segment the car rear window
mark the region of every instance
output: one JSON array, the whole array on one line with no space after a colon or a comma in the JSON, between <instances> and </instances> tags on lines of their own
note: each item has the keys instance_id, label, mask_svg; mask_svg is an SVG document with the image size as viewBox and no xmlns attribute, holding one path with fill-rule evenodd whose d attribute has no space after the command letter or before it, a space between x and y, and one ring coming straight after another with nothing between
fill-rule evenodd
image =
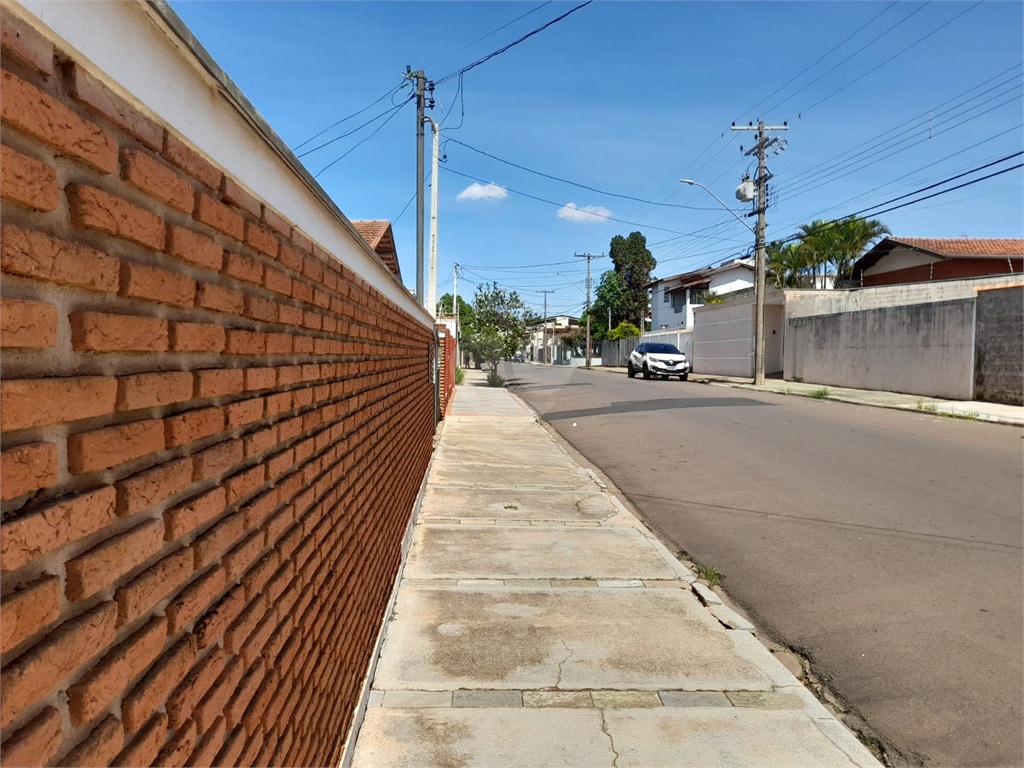
<instances>
[{"instance_id":1,"label":"car rear window","mask_svg":"<svg viewBox=\"0 0 1024 768\"><path fill-rule=\"evenodd\" d=\"M681 353L676 346L670 344L660 343L652 343L646 345L645 353L668 354L681 354Z\"/></svg>"}]
</instances>

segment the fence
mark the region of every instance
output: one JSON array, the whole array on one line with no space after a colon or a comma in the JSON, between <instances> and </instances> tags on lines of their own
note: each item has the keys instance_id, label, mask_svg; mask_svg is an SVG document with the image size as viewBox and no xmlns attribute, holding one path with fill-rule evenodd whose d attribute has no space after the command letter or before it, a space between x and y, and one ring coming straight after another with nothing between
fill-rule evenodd
<instances>
[{"instance_id":1,"label":"fence","mask_svg":"<svg viewBox=\"0 0 1024 768\"><path fill-rule=\"evenodd\" d=\"M3 9L3 144L0 343L3 347L0 560L2 579L0 747L5 765L338 764L400 561L403 535L431 451L433 398L428 362L434 334L429 320L278 140L261 122L164 5L103 3L52 5L42 22ZM143 98L116 84L127 81L147 92ZM80 54L54 47L64 39Z\"/></svg>"},{"instance_id":2,"label":"fence","mask_svg":"<svg viewBox=\"0 0 1024 768\"><path fill-rule=\"evenodd\" d=\"M439 366L440 384L440 409L442 419L446 413L454 391L455 383L455 372L457 363L456 356L456 340L452 332L446 326L438 326L440 362Z\"/></svg>"}]
</instances>

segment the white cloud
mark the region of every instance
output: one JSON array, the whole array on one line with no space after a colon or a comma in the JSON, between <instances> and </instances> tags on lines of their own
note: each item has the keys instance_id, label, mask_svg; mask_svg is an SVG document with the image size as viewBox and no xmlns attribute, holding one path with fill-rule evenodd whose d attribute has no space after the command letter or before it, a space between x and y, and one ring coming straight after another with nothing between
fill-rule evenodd
<instances>
[{"instance_id":1,"label":"white cloud","mask_svg":"<svg viewBox=\"0 0 1024 768\"><path fill-rule=\"evenodd\" d=\"M575 222L600 222L611 216L612 211L606 208L599 206L588 206L580 207L571 202L557 211L557 217L563 219Z\"/></svg>"},{"instance_id":2,"label":"white cloud","mask_svg":"<svg viewBox=\"0 0 1024 768\"><path fill-rule=\"evenodd\" d=\"M456 196L458 200L495 200L507 198L507 191L502 187L493 183L483 184L474 182Z\"/></svg>"}]
</instances>

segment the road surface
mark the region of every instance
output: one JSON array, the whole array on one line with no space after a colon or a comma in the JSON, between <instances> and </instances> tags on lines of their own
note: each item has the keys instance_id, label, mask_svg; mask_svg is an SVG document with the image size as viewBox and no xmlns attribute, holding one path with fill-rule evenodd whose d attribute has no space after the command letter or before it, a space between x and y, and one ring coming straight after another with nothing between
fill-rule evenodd
<instances>
[{"instance_id":1,"label":"road surface","mask_svg":"<svg viewBox=\"0 0 1024 768\"><path fill-rule=\"evenodd\" d=\"M812 658L814 671L867 722L897 763L954 766L1024 765L1022 682L1024 678L1024 532L1022 522L1022 440L1019 428L685 382L633 379L617 373L505 363L511 387L626 494L656 533L689 557L724 574L723 588L772 637Z\"/></svg>"}]
</instances>

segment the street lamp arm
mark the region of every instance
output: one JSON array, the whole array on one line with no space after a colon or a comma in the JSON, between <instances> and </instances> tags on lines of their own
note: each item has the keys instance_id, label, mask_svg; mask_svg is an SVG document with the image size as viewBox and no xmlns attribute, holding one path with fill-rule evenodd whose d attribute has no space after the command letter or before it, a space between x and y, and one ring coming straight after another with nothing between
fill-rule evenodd
<instances>
[{"instance_id":1,"label":"street lamp arm","mask_svg":"<svg viewBox=\"0 0 1024 768\"><path fill-rule=\"evenodd\" d=\"M705 190L709 194L724 208L745 227L753 234L756 234L755 230L752 228L707 187L699 182L691 179L682 179L681 183L698 186Z\"/></svg>"}]
</instances>

